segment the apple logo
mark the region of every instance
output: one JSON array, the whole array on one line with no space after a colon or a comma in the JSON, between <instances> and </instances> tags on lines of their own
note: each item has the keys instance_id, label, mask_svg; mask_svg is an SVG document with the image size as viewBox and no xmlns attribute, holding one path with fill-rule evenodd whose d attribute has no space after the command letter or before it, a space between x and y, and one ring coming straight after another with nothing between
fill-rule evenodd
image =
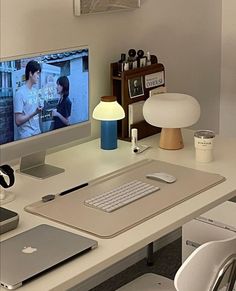
<instances>
[{"instance_id":1,"label":"apple logo","mask_svg":"<svg viewBox=\"0 0 236 291\"><path fill-rule=\"evenodd\" d=\"M31 254L37 251L37 248L34 248L30 246L26 247L26 245L22 250L23 253L27 254Z\"/></svg>"}]
</instances>

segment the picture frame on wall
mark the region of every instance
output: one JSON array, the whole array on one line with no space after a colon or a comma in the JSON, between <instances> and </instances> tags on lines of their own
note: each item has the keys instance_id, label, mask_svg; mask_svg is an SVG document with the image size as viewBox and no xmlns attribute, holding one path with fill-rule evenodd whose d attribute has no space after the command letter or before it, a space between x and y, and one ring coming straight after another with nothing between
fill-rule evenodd
<instances>
[{"instance_id":1,"label":"picture frame on wall","mask_svg":"<svg viewBox=\"0 0 236 291\"><path fill-rule=\"evenodd\" d=\"M135 98L141 96L145 95L144 94L143 80L143 76L139 76L129 79L128 80L128 84L129 94L130 98Z\"/></svg>"},{"instance_id":2,"label":"picture frame on wall","mask_svg":"<svg viewBox=\"0 0 236 291\"><path fill-rule=\"evenodd\" d=\"M121 11L129 9L135 9L140 7L140 0L99 0L101 1L93 0L74 0L74 5L75 15L77 16L87 14L101 13L112 12Z\"/></svg>"}]
</instances>

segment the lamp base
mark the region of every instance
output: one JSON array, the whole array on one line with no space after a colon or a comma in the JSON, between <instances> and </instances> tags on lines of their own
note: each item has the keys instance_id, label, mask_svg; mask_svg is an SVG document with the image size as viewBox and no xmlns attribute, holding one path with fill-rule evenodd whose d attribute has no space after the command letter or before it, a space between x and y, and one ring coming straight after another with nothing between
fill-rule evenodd
<instances>
[{"instance_id":1,"label":"lamp base","mask_svg":"<svg viewBox=\"0 0 236 291\"><path fill-rule=\"evenodd\" d=\"M117 148L117 122L116 120L114 121L101 121L101 148L105 150L112 150Z\"/></svg>"},{"instance_id":2,"label":"lamp base","mask_svg":"<svg viewBox=\"0 0 236 291\"><path fill-rule=\"evenodd\" d=\"M184 147L181 131L181 129L179 128L162 128L159 147L163 149L171 150L175 150L180 149Z\"/></svg>"}]
</instances>

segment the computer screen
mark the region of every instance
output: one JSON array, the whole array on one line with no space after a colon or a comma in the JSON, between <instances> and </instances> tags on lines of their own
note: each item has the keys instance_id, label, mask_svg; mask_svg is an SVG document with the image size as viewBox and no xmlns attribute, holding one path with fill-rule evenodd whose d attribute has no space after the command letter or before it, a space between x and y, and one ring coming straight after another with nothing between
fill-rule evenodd
<instances>
[{"instance_id":1,"label":"computer screen","mask_svg":"<svg viewBox=\"0 0 236 291\"><path fill-rule=\"evenodd\" d=\"M35 176L42 176L46 177L54 174L44 166L45 151L50 148L89 136L91 131L90 125L89 106L89 49L78 47L50 52L46 52L30 55L18 56L0 60L0 155L1 164L13 160L11 159L21 158L21 170L32 168L40 164L44 164L39 171L44 173L35 173Z\"/></svg>"}]
</instances>

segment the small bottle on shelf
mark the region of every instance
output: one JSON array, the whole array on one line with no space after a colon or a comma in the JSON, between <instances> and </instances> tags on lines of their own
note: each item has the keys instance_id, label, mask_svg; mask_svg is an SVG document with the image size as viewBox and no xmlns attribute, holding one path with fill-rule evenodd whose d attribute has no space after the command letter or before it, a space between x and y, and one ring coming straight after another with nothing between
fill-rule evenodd
<instances>
[{"instance_id":1,"label":"small bottle on shelf","mask_svg":"<svg viewBox=\"0 0 236 291\"><path fill-rule=\"evenodd\" d=\"M137 63L138 67L142 67L141 62L142 59L143 61L144 57L144 51L140 49L140 50L137 51Z\"/></svg>"},{"instance_id":2,"label":"small bottle on shelf","mask_svg":"<svg viewBox=\"0 0 236 291\"><path fill-rule=\"evenodd\" d=\"M147 52L146 65L148 65L146 66L151 65L151 59L150 52Z\"/></svg>"},{"instance_id":3,"label":"small bottle on shelf","mask_svg":"<svg viewBox=\"0 0 236 291\"><path fill-rule=\"evenodd\" d=\"M122 72L126 69L124 69L126 61L126 55L127 54L123 53L122 52L120 60L118 62L118 76L121 76L121 72Z\"/></svg>"},{"instance_id":4,"label":"small bottle on shelf","mask_svg":"<svg viewBox=\"0 0 236 291\"><path fill-rule=\"evenodd\" d=\"M129 49L128 54L129 69L132 69L137 68L136 52L136 50L134 49Z\"/></svg>"}]
</instances>

